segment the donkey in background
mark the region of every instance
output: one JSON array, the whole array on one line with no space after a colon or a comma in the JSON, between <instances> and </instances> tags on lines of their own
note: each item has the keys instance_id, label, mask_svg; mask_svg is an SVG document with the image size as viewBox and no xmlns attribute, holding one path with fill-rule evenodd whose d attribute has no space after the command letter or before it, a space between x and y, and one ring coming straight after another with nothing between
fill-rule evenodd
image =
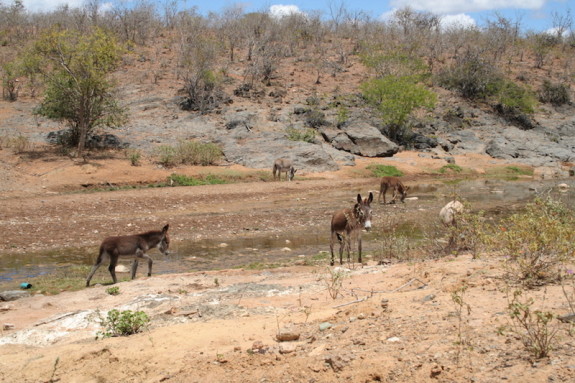
<instances>
[{"instance_id":1,"label":"donkey in background","mask_svg":"<svg viewBox=\"0 0 575 383\"><path fill-rule=\"evenodd\" d=\"M361 231L365 228L368 232L371 228L372 209L370 205L373 200L373 195L371 191L368 198L362 199L359 193L357 197L357 202L352 209L343 209L338 211L333 214L331 222L331 239L330 243L331 259L330 265L334 266L334 252L333 250L336 239L340 242L339 256L340 260L340 264L343 264L343 251L344 245L347 250L347 258L349 263L351 256L351 244L352 236L356 238L358 243L358 262L362 264L362 250Z\"/></svg>"},{"instance_id":2,"label":"donkey in background","mask_svg":"<svg viewBox=\"0 0 575 383\"><path fill-rule=\"evenodd\" d=\"M150 249L158 247L162 254L167 255L170 241L168 233L169 225L168 223L160 231L150 231L140 234L121 236L114 236L105 238L101 244L98 257L87 278L85 287L89 287L92 278L94 274L104 261L109 258L110 262L108 269L112 277L114 285L117 282L115 268L118 262L119 256L134 256L131 272L131 278L134 279L136 274L139 259L147 259L148 263L148 276L151 276L153 260L145 253Z\"/></svg>"},{"instance_id":3,"label":"donkey in background","mask_svg":"<svg viewBox=\"0 0 575 383\"><path fill-rule=\"evenodd\" d=\"M276 181L276 171L279 179L281 182L281 175L284 171L286 174L286 180L291 181L294 177L297 169L295 169L291 160L282 158L280 159L276 159L273 165L273 177Z\"/></svg>"},{"instance_id":4,"label":"donkey in background","mask_svg":"<svg viewBox=\"0 0 575 383\"><path fill-rule=\"evenodd\" d=\"M400 199L403 204L405 198L406 198L409 187L404 185L398 177L393 177L390 176L386 177L382 177L380 187L380 191L378 197L378 204L383 195L383 203L386 204L386 198L385 196L388 189L392 189L393 191L392 199L390 203L395 203L396 198L399 192L401 196Z\"/></svg>"}]
</instances>

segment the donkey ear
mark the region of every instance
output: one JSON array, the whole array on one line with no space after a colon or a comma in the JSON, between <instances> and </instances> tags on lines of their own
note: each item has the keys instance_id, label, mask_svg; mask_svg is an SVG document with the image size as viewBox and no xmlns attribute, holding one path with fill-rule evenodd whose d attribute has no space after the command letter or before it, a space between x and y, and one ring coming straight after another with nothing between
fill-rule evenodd
<instances>
[{"instance_id":1,"label":"donkey ear","mask_svg":"<svg viewBox=\"0 0 575 383\"><path fill-rule=\"evenodd\" d=\"M369 196L367 202L368 205L372 202L374 197L373 198L373 193L371 192L370 191Z\"/></svg>"},{"instance_id":2,"label":"donkey ear","mask_svg":"<svg viewBox=\"0 0 575 383\"><path fill-rule=\"evenodd\" d=\"M360 194L358 194L357 197L357 201L358 203L362 203L362 198Z\"/></svg>"},{"instance_id":3,"label":"donkey ear","mask_svg":"<svg viewBox=\"0 0 575 383\"><path fill-rule=\"evenodd\" d=\"M163 227L162 232L164 232L164 233L168 231L169 227L169 224L167 224Z\"/></svg>"}]
</instances>

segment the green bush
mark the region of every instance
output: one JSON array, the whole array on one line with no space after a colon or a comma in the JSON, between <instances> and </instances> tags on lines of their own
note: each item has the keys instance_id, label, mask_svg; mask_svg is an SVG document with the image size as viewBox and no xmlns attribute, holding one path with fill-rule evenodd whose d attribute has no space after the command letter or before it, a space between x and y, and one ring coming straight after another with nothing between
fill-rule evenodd
<instances>
[{"instance_id":1,"label":"green bush","mask_svg":"<svg viewBox=\"0 0 575 383\"><path fill-rule=\"evenodd\" d=\"M216 144L210 143L204 143L197 141L181 141L176 148L176 156L178 163L190 165L199 165L206 166L215 164L222 158L222 151Z\"/></svg>"},{"instance_id":2,"label":"green bush","mask_svg":"<svg viewBox=\"0 0 575 383\"><path fill-rule=\"evenodd\" d=\"M543 83L541 88L538 93L539 100L544 103L549 103L556 106L567 104L571 102L568 85L559 83L555 85L546 79Z\"/></svg>"},{"instance_id":3,"label":"green bush","mask_svg":"<svg viewBox=\"0 0 575 383\"><path fill-rule=\"evenodd\" d=\"M314 143L316 132L313 128L305 129L299 129L291 127L286 128L287 138L292 141L302 141L310 143Z\"/></svg>"},{"instance_id":4,"label":"green bush","mask_svg":"<svg viewBox=\"0 0 575 383\"><path fill-rule=\"evenodd\" d=\"M106 289L106 293L113 296L118 295L120 294L120 290L119 287L115 286L114 286Z\"/></svg>"},{"instance_id":5,"label":"green bush","mask_svg":"<svg viewBox=\"0 0 575 383\"><path fill-rule=\"evenodd\" d=\"M498 103L508 110L515 110L523 113L530 114L534 113L536 102L534 95L526 89L510 81L502 81L496 85L496 89L497 99Z\"/></svg>"},{"instance_id":6,"label":"green bush","mask_svg":"<svg viewBox=\"0 0 575 383\"><path fill-rule=\"evenodd\" d=\"M365 168L372 172L373 176L378 177L394 176L397 177L403 176L403 173L394 166L382 165L370 165Z\"/></svg>"},{"instance_id":7,"label":"green bush","mask_svg":"<svg viewBox=\"0 0 575 383\"><path fill-rule=\"evenodd\" d=\"M107 318L101 320L101 324L105 327L105 331L97 333L103 338L108 337L127 336L141 332L146 329L150 322L150 319L147 314L142 311L133 312L130 310L120 311L113 309L108 312Z\"/></svg>"},{"instance_id":8,"label":"green bush","mask_svg":"<svg viewBox=\"0 0 575 383\"><path fill-rule=\"evenodd\" d=\"M161 145L156 149L157 163L167 168L174 167L179 163L177 162L176 149L169 145Z\"/></svg>"},{"instance_id":9,"label":"green bush","mask_svg":"<svg viewBox=\"0 0 575 383\"><path fill-rule=\"evenodd\" d=\"M161 145L156 150L157 162L167 168L181 164L192 165L199 165L206 166L216 164L221 158L223 154L221 150L216 144L210 143L203 143L196 141L182 141L175 147L168 145Z\"/></svg>"},{"instance_id":10,"label":"green bush","mask_svg":"<svg viewBox=\"0 0 575 383\"><path fill-rule=\"evenodd\" d=\"M436 99L436 95L424 86L415 82L413 78L409 76L400 77L394 76L384 76L386 77L373 79L361 84L361 88L363 96L368 103L375 108L379 115L388 132L388 137L395 141L401 141L404 137L407 130L406 122L413 111L418 108L425 108L432 109L435 105Z\"/></svg>"}]
</instances>

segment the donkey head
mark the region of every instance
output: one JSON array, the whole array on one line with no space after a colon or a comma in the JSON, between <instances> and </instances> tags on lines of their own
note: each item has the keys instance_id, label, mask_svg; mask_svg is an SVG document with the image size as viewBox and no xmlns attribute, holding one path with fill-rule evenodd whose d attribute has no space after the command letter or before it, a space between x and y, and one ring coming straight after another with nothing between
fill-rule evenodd
<instances>
[{"instance_id":1,"label":"donkey head","mask_svg":"<svg viewBox=\"0 0 575 383\"><path fill-rule=\"evenodd\" d=\"M292 165L289 170L287 174L289 182L290 181L294 178L294 177L297 170L298 169L295 169Z\"/></svg>"},{"instance_id":2,"label":"donkey head","mask_svg":"<svg viewBox=\"0 0 575 383\"><path fill-rule=\"evenodd\" d=\"M357 197L357 202L354 207L354 215L368 232L371 228L372 209L370 205L373 200L373 195L370 191L369 197L364 199L363 200L359 193Z\"/></svg>"},{"instance_id":3,"label":"donkey head","mask_svg":"<svg viewBox=\"0 0 575 383\"><path fill-rule=\"evenodd\" d=\"M401 202L405 202L404 201L407 195L408 189L409 191L409 186L405 186L400 190L401 194Z\"/></svg>"},{"instance_id":4,"label":"donkey head","mask_svg":"<svg viewBox=\"0 0 575 383\"><path fill-rule=\"evenodd\" d=\"M158 248L162 254L167 255L168 255L168 250L170 242L169 233L168 235L169 224L167 224L163 227L162 232L162 237L158 246Z\"/></svg>"}]
</instances>

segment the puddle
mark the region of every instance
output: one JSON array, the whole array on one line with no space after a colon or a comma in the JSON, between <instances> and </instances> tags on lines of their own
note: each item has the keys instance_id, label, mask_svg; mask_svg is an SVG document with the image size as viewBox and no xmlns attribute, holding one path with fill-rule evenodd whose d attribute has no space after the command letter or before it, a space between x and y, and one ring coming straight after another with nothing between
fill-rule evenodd
<instances>
[{"instance_id":1,"label":"puddle","mask_svg":"<svg viewBox=\"0 0 575 383\"><path fill-rule=\"evenodd\" d=\"M522 206L539 194L550 194L572 207L575 200L575 184L572 180L547 182L528 180L509 181L501 180L480 179L445 183L423 183L412 186L406 203L395 206L373 204L374 218L379 220L380 226L385 227L393 222L396 226L395 230L413 239L421 237L426 225L437 225L437 207L442 206L456 194L469 202L474 210L485 210L488 216L502 217ZM171 255L165 256L154 249L149 253L154 260L153 273L158 274L187 272L231 268L262 263L275 264L304 257L310 257L329 250L329 223L320 230L308 230L304 232L279 232L272 235L253 236L219 240L184 241L173 244ZM51 273L77 265L91 265L98 248L63 248L54 250L10 256L0 256L0 287L12 288L27 279ZM382 229L376 229L363 235L363 254L375 251L382 246L377 236L382 235ZM571 186L567 192L560 193L555 186L563 181ZM351 187L347 190L339 190L338 195L355 195L359 190ZM142 262L138 270L138 275L143 275L148 267ZM130 259L119 261L129 267Z\"/></svg>"}]
</instances>

